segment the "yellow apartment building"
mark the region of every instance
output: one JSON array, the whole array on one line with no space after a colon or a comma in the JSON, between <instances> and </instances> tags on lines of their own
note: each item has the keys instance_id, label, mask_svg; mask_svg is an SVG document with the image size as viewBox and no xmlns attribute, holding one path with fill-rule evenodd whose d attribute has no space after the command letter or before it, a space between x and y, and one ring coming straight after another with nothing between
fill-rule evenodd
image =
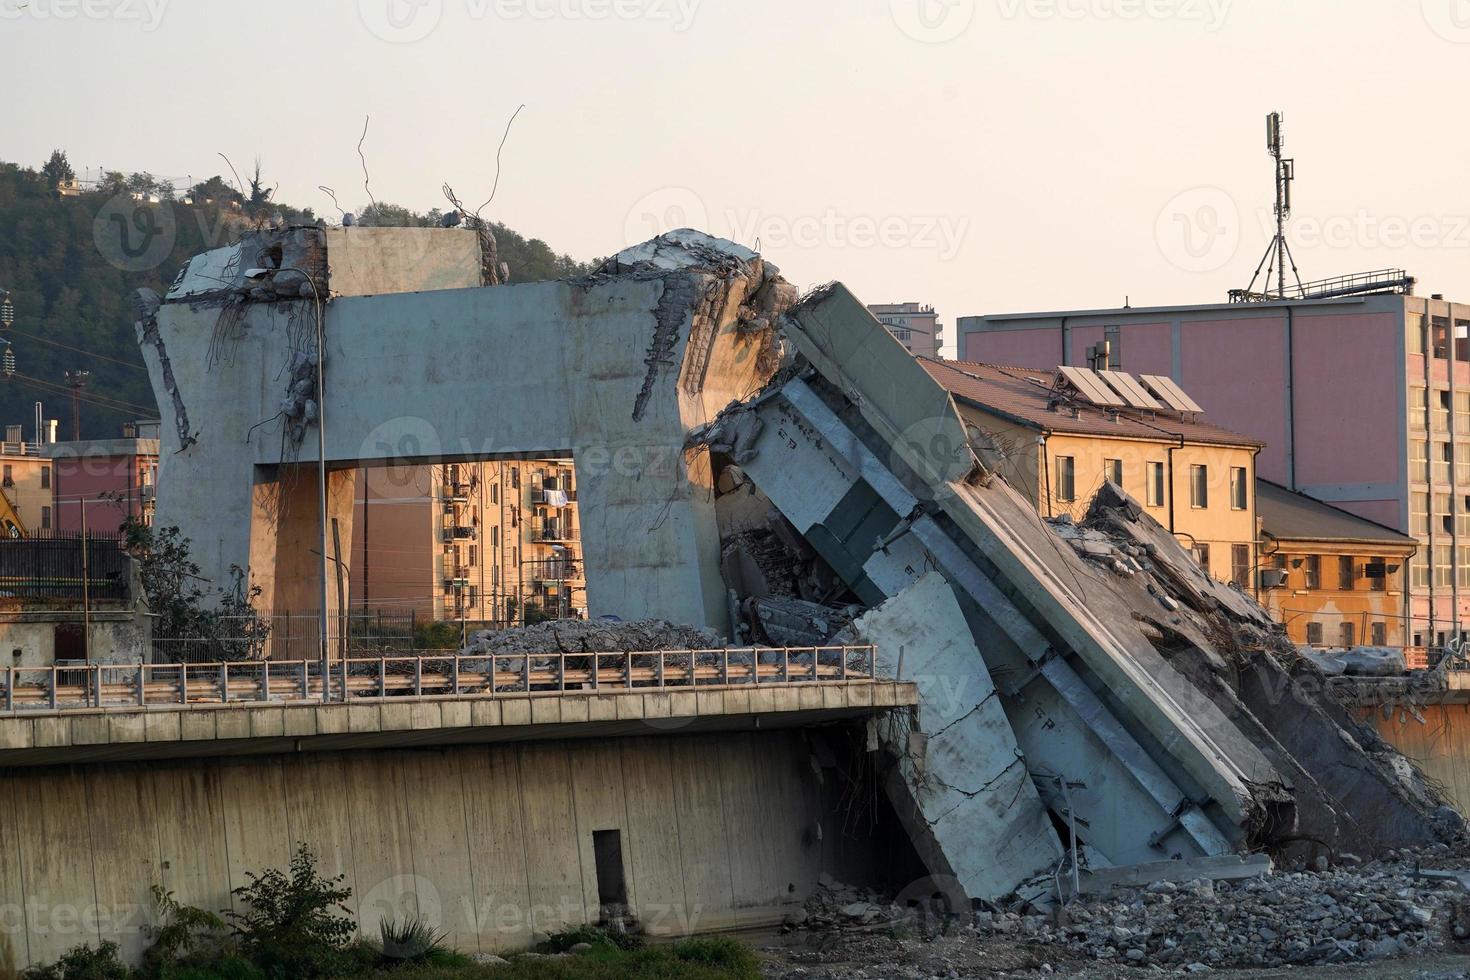
<instances>
[{"instance_id":1,"label":"yellow apartment building","mask_svg":"<svg viewBox=\"0 0 1470 980\"><path fill-rule=\"evenodd\" d=\"M1419 543L1412 537L1271 482L1260 479L1257 484L1257 504L1261 527L1261 601L1278 621L1283 622L1292 641L1317 647L1404 646L1408 644L1406 574Z\"/></svg>"},{"instance_id":2,"label":"yellow apartment building","mask_svg":"<svg viewBox=\"0 0 1470 980\"><path fill-rule=\"evenodd\" d=\"M586 618L586 584L581 553L574 466L571 459L534 459L368 468L358 471L353 537L352 602L354 609L409 611L434 620L463 620L472 624L519 625L544 619Z\"/></svg>"},{"instance_id":3,"label":"yellow apartment building","mask_svg":"<svg viewBox=\"0 0 1470 980\"><path fill-rule=\"evenodd\" d=\"M15 537L45 534L55 530L53 475L53 464L49 456L40 455L41 446L21 440L21 426L8 426L0 446L0 534Z\"/></svg>"},{"instance_id":4,"label":"yellow apartment building","mask_svg":"<svg viewBox=\"0 0 1470 980\"><path fill-rule=\"evenodd\" d=\"M1133 394L1124 397L1107 388L1110 404L1098 404L1095 396L1074 386L1060 373L987 364L921 359L924 368L952 394L977 443L995 451L1004 479L1032 499L1042 516L1083 518L1096 492L1109 480L1124 489L1154 518L1173 532L1215 578L1252 589L1258 562L1256 536L1255 463L1263 443L1203 421L1197 412L1174 409L1133 381L1117 381ZM1125 398L1154 407L1134 407Z\"/></svg>"}]
</instances>

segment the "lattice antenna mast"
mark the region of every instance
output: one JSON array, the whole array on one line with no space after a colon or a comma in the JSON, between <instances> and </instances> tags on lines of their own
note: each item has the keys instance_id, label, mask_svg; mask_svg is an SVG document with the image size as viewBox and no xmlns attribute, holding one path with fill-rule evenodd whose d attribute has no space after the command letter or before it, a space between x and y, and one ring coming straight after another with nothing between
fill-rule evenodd
<instances>
[{"instance_id":1,"label":"lattice antenna mast","mask_svg":"<svg viewBox=\"0 0 1470 980\"><path fill-rule=\"evenodd\" d=\"M1280 112L1272 112L1267 117L1267 149L1274 161L1275 175L1275 211L1277 230L1252 279L1248 293L1252 293L1264 267L1265 273L1264 286L1267 298L1270 298L1270 286L1273 270L1277 283L1276 298L1286 299L1286 269L1289 262L1299 292L1302 292L1302 283L1286 238L1286 226L1292 208L1292 188L1295 178L1294 159L1283 157L1284 142L1283 117Z\"/></svg>"}]
</instances>

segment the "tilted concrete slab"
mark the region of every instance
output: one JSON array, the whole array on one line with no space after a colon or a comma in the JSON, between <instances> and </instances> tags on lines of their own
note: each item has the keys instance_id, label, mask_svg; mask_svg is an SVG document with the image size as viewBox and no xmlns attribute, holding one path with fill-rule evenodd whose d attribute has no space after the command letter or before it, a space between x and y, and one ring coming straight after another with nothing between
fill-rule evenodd
<instances>
[{"instance_id":1,"label":"tilted concrete slab","mask_svg":"<svg viewBox=\"0 0 1470 980\"><path fill-rule=\"evenodd\" d=\"M876 606L936 567L955 588L991 675L1003 679L1002 702L1028 766L1042 788L1065 779L1094 864L1135 864L1164 857L1227 854L1292 798L1283 778L1220 710L1162 659L1119 604L1082 590L1092 572L1045 527L1029 504L979 467L951 399L844 288L836 284L810 297L783 319L784 332L812 365L807 375L788 380L722 417L709 434L710 442L730 446L742 469L865 603ZM1064 801L1048 797L1049 806L1061 813Z\"/></svg>"},{"instance_id":2,"label":"tilted concrete slab","mask_svg":"<svg viewBox=\"0 0 1470 980\"><path fill-rule=\"evenodd\" d=\"M900 763L888 780L888 794L930 872L953 877L968 896L997 901L1016 890L1017 883L1035 878L1048 880L1065 855L1002 706L999 692L973 640L951 586L939 573L928 573L887 602L856 620L855 629L884 652L878 664L882 674L915 681L920 694L919 719L923 736L907 745L908 726L888 725Z\"/></svg>"},{"instance_id":3,"label":"tilted concrete slab","mask_svg":"<svg viewBox=\"0 0 1470 980\"><path fill-rule=\"evenodd\" d=\"M865 680L808 685L800 683L677 691L649 689L588 691L557 694L365 699L344 703L287 702L263 704L62 711L0 717L0 767L411 747L439 745L802 727L908 709L918 703L917 687L911 683Z\"/></svg>"}]
</instances>

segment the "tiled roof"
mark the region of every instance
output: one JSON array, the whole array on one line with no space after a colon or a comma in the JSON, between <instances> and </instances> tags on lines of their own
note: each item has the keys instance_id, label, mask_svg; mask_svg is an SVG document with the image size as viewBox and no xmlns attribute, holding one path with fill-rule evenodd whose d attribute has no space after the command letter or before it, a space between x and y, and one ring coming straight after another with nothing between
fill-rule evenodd
<instances>
[{"instance_id":1,"label":"tiled roof","mask_svg":"<svg viewBox=\"0 0 1470 980\"><path fill-rule=\"evenodd\" d=\"M1277 539L1291 541L1329 541L1363 543L1381 543L1399 546L1412 546L1417 542L1400 532L1266 480L1257 480L1257 512L1261 519L1264 531Z\"/></svg>"},{"instance_id":2,"label":"tiled roof","mask_svg":"<svg viewBox=\"0 0 1470 980\"><path fill-rule=\"evenodd\" d=\"M1120 409L1115 417L1112 411L1088 404L1081 405L1075 418L1070 408L1049 408L1055 372L980 363L919 358L929 375L961 402L1001 415L1020 423L1053 432L1174 442L1181 435L1187 442L1260 448L1263 442L1200 420L1189 420L1171 412L1146 413L1135 409Z\"/></svg>"}]
</instances>

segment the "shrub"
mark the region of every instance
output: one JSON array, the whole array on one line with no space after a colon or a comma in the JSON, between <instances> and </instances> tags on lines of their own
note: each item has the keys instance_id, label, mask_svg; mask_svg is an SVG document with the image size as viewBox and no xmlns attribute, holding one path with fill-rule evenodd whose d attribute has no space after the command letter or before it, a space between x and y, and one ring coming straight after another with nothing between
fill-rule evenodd
<instances>
[{"instance_id":1,"label":"shrub","mask_svg":"<svg viewBox=\"0 0 1470 980\"><path fill-rule=\"evenodd\" d=\"M273 868L258 876L249 872L250 883L232 891L247 908L244 912L226 912L244 954L271 978L309 978L330 976L340 971L346 962L346 951L356 927L345 904L352 891L342 886L342 875L328 880L318 873L314 856L303 844L292 858L289 875Z\"/></svg>"},{"instance_id":2,"label":"shrub","mask_svg":"<svg viewBox=\"0 0 1470 980\"><path fill-rule=\"evenodd\" d=\"M219 915L191 906L182 905L174 898L173 893L155 884L151 889L155 908L155 924L146 928L146 934L154 941L144 953L144 963L152 972L159 973L166 967L186 962L193 962L207 952L218 955L218 942L227 925Z\"/></svg>"},{"instance_id":3,"label":"shrub","mask_svg":"<svg viewBox=\"0 0 1470 980\"><path fill-rule=\"evenodd\" d=\"M567 952L574 946L583 943L627 951L638 950L645 945L643 937L632 933L611 931L588 925L584 925L549 935L547 939L536 946L536 951L551 954Z\"/></svg>"},{"instance_id":4,"label":"shrub","mask_svg":"<svg viewBox=\"0 0 1470 980\"><path fill-rule=\"evenodd\" d=\"M58 962L53 965L33 968L22 975L27 980L131 980L135 973L119 959L120 947L115 943L103 940L96 949L86 944L76 947L64 954Z\"/></svg>"},{"instance_id":5,"label":"shrub","mask_svg":"<svg viewBox=\"0 0 1470 980\"><path fill-rule=\"evenodd\" d=\"M379 927L382 955L385 960L394 962L419 963L448 952L444 942L446 935L416 916L412 916L401 922L392 919L381 922Z\"/></svg>"}]
</instances>

